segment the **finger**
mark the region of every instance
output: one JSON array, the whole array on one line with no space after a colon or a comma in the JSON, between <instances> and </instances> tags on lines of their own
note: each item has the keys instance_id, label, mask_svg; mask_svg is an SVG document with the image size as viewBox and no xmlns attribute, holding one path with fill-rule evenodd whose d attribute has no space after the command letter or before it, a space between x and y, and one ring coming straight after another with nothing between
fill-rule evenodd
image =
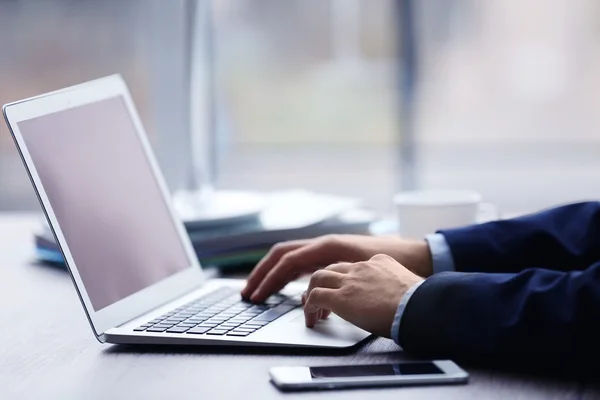
<instances>
[{"instance_id":1,"label":"finger","mask_svg":"<svg viewBox=\"0 0 600 400\"><path fill-rule=\"evenodd\" d=\"M325 268L325 270L343 273L344 272L349 272L351 268L352 264L350 263L340 263L336 264L333 264ZM307 290L302 293L301 298L301 302L303 306L306 302L306 301L308 294L308 290ZM329 310L326 317L330 314ZM335 286L339 287L339 284Z\"/></svg>"},{"instance_id":2,"label":"finger","mask_svg":"<svg viewBox=\"0 0 600 400\"><path fill-rule=\"evenodd\" d=\"M323 269L327 270L345 274L350 272L353 268L355 264L354 263L341 262L334 264L332 264Z\"/></svg>"},{"instance_id":3,"label":"finger","mask_svg":"<svg viewBox=\"0 0 600 400\"><path fill-rule=\"evenodd\" d=\"M284 255L299 248L309 243L309 240L300 240L298 241L282 242L272 247L269 252L265 255L252 271L249 275L246 285L241 292L242 297L249 298L266 275L280 260Z\"/></svg>"},{"instance_id":4,"label":"finger","mask_svg":"<svg viewBox=\"0 0 600 400\"><path fill-rule=\"evenodd\" d=\"M307 291L306 292L308 297L313 289L318 287L336 289L340 288L343 282L345 275L341 273L325 269L319 270L313 273L310 279Z\"/></svg>"},{"instance_id":5,"label":"finger","mask_svg":"<svg viewBox=\"0 0 600 400\"><path fill-rule=\"evenodd\" d=\"M325 288L336 289L341 287L343 283L344 274L327 269L315 271L311 277L307 291L304 293L303 297L305 300L315 288ZM330 314L330 310L319 309L315 316L310 316L311 322L313 318L317 321L327 318Z\"/></svg>"},{"instance_id":6,"label":"finger","mask_svg":"<svg viewBox=\"0 0 600 400\"><path fill-rule=\"evenodd\" d=\"M249 275L246 286L242 291L242 296L248 298L266 275L280 260L286 254L308 244L309 240L299 240L297 241L292 241L279 243L272 247L268 253L261 260L255 267Z\"/></svg>"},{"instance_id":7,"label":"finger","mask_svg":"<svg viewBox=\"0 0 600 400\"><path fill-rule=\"evenodd\" d=\"M271 268L250 297L253 302L262 302L272 294L280 290L296 276L314 271L322 267L325 255L323 243L319 242L315 242L289 252L281 257L279 261L275 266Z\"/></svg>"},{"instance_id":8,"label":"finger","mask_svg":"<svg viewBox=\"0 0 600 400\"><path fill-rule=\"evenodd\" d=\"M332 310L334 313L337 308L337 301L336 301L339 290L335 289L317 287L312 290L308 296L306 302L304 309L306 327L314 327L319 319L319 311L323 309Z\"/></svg>"},{"instance_id":9,"label":"finger","mask_svg":"<svg viewBox=\"0 0 600 400\"><path fill-rule=\"evenodd\" d=\"M386 254L377 254L372 257L371 257L370 261L379 262L393 261L397 262L395 259L390 256Z\"/></svg>"},{"instance_id":10,"label":"finger","mask_svg":"<svg viewBox=\"0 0 600 400\"><path fill-rule=\"evenodd\" d=\"M330 316L331 312L331 310L324 309L321 311L323 311L321 316L320 319L326 319ZM306 302L307 297L307 293L306 291L302 293L301 300L301 304L304 306Z\"/></svg>"}]
</instances>

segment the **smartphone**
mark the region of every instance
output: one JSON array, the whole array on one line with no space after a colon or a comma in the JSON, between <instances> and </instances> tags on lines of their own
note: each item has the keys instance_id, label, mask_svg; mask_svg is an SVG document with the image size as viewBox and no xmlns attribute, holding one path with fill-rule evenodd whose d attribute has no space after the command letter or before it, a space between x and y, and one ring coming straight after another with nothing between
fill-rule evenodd
<instances>
[{"instance_id":1,"label":"smartphone","mask_svg":"<svg viewBox=\"0 0 600 400\"><path fill-rule=\"evenodd\" d=\"M434 385L467 383L469 374L452 361L448 360L435 360L433 361L425 361L405 362L390 364L378 364L302 367L291 366L274 367L270 369L270 377L273 384L281 390L289 391L294 390L339 389L347 388L393 386L418 385Z\"/></svg>"}]
</instances>

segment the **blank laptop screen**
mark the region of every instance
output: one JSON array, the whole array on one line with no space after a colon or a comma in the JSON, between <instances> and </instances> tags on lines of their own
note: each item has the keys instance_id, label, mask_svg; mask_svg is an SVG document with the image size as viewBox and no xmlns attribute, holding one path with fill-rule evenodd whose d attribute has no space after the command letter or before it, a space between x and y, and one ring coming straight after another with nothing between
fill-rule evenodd
<instances>
[{"instance_id":1,"label":"blank laptop screen","mask_svg":"<svg viewBox=\"0 0 600 400\"><path fill-rule=\"evenodd\" d=\"M187 268L191 265L137 134L124 100L121 96L19 122L18 126L50 202L93 307L97 311Z\"/></svg>"}]
</instances>

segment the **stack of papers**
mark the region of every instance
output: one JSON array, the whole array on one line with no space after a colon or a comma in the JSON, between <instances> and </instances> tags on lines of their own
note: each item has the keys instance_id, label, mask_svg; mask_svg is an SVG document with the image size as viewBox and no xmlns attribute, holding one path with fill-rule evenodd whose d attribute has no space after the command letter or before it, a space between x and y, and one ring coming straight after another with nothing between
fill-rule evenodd
<instances>
[{"instance_id":1,"label":"stack of papers","mask_svg":"<svg viewBox=\"0 0 600 400\"><path fill-rule=\"evenodd\" d=\"M256 218L239 223L202 229L191 222L183 221L200 262L205 266L214 266L222 268L246 266L251 267L263 257L274 244L283 241L311 238L329 234L369 234L376 221L374 213L360 208L360 201L343 197L319 194L303 191L288 191L269 195L265 208ZM36 255L42 261L63 265L64 261L49 227L45 224L35 236Z\"/></svg>"}]
</instances>

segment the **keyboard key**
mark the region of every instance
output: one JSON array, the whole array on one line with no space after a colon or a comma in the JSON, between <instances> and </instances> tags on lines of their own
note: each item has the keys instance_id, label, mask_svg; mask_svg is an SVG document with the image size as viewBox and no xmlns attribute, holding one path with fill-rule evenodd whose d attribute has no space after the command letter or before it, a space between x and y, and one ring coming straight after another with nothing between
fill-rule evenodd
<instances>
[{"instance_id":1,"label":"keyboard key","mask_svg":"<svg viewBox=\"0 0 600 400\"><path fill-rule=\"evenodd\" d=\"M236 327L242 324L240 323L238 323L227 321L219 325L222 326L227 326Z\"/></svg>"},{"instance_id":2,"label":"keyboard key","mask_svg":"<svg viewBox=\"0 0 600 400\"><path fill-rule=\"evenodd\" d=\"M221 322L229 319L230 318L219 316L221 315L216 315L218 316L215 316L209 319L211 321L221 321Z\"/></svg>"},{"instance_id":3,"label":"keyboard key","mask_svg":"<svg viewBox=\"0 0 600 400\"><path fill-rule=\"evenodd\" d=\"M227 333L228 331L229 330L221 329L213 329L207 332L208 335L223 335Z\"/></svg>"},{"instance_id":4,"label":"keyboard key","mask_svg":"<svg viewBox=\"0 0 600 400\"><path fill-rule=\"evenodd\" d=\"M257 320L271 322L297 307L290 305L279 305L270 310L269 310L262 314L256 317L253 321L259 321Z\"/></svg>"},{"instance_id":5,"label":"keyboard key","mask_svg":"<svg viewBox=\"0 0 600 400\"><path fill-rule=\"evenodd\" d=\"M173 316L168 318L165 320L170 321L181 321L187 318L184 316L176 316L178 317Z\"/></svg>"},{"instance_id":6,"label":"keyboard key","mask_svg":"<svg viewBox=\"0 0 600 400\"><path fill-rule=\"evenodd\" d=\"M175 324L160 323L155 325L154 324L153 328L169 328L175 325Z\"/></svg>"},{"instance_id":7,"label":"keyboard key","mask_svg":"<svg viewBox=\"0 0 600 400\"><path fill-rule=\"evenodd\" d=\"M242 323L247 321L253 318L249 317L245 318L235 316L237 317L235 317L233 318L228 321L234 322L238 322Z\"/></svg>"},{"instance_id":8,"label":"keyboard key","mask_svg":"<svg viewBox=\"0 0 600 400\"><path fill-rule=\"evenodd\" d=\"M238 314L237 314L230 319L240 319L247 318L247 316L242 314L242 313Z\"/></svg>"},{"instance_id":9,"label":"keyboard key","mask_svg":"<svg viewBox=\"0 0 600 400\"><path fill-rule=\"evenodd\" d=\"M199 318L196 317L192 318L185 320L185 322L194 323L199 323L203 322L207 320L206 318Z\"/></svg>"},{"instance_id":10,"label":"keyboard key","mask_svg":"<svg viewBox=\"0 0 600 400\"><path fill-rule=\"evenodd\" d=\"M196 324L179 324L174 327L184 327L189 329L194 327L198 325Z\"/></svg>"},{"instance_id":11,"label":"keyboard key","mask_svg":"<svg viewBox=\"0 0 600 400\"><path fill-rule=\"evenodd\" d=\"M267 307L261 306L255 306L243 312L243 314L261 313L271 308Z\"/></svg>"},{"instance_id":12,"label":"keyboard key","mask_svg":"<svg viewBox=\"0 0 600 400\"><path fill-rule=\"evenodd\" d=\"M265 325L248 324L244 324L239 326L241 327L239 328L245 328L254 329L254 330L262 328Z\"/></svg>"},{"instance_id":13,"label":"keyboard key","mask_svg":"<svg viewBox=\"0 0 600 400\"><path fill-rule=\"evenodd\" d=\"M270 296L265 302L266 305L277 305L281 303L287 299L283 297L274 296Z\"/></svg>"},{"instance_id":14,"label":"keyboard key","mask_svg":"<svg viewBox=\"0 0 600 400\"><path fill-rule=\"evenodd\" d=\"M207 320L203 322L202 323L202 324L211 325L217 325L222 323L226 321L224 320L214 320L210 319L212 320Z\"/></svg>"},{"instance_id":15,"label":"keyboard key","mask_svg":"<svg viewBox=\"0 0 600 400\"><path fill-rule=\"evenodd\" d=\"M228 288L221 288L201 298L179 307L135 329L135 331L162 332L166 330L172 333L195 333L200 334L213 331L217 334L221 331L231 330L241 336L246 336L247 332L257 330L293 309L301 303L298 295L293 298L277 294L269 297L264 304L255 304L242 300L236 290Z\"/></svg>"},{"instance_id":16,"label":"keyboard key","mask_svg":"<svg viewBox=\"0 0 600 400\"><path fill-rule=\"evenodd\" d=\"M168 334L169 333L183 333L192 328L190 327L185 327L177 326L167 329Z\"/></svg>"},{"instance_id":17,"label":"keyboard key","mask_svg":"<svg viewBox=\"0 0 600 400\"><path fill-rule=\"evenodd\" d=\"M229 310L235 311L233 310L238 310L242 311L252 307L254 305L250 303L239 303L241 304L237 304L229 308Z\"/></svg>"},{"instance_id":18,"label":"keyboard key","mask_svg":"<svg viewBox=\"0 0 600 400\"><path fill-rule=\"evenodd\" d=\"M253 332L257 330L257 328L251 328L240 326L240 327L233 329L236 331L242 331Z\"/></svg>"},{"instance_id":19,"label":"keyboard key","mask_svg":"<svg viewBox=\"0 0 600 400\"><path fill-rule=\"evenodd\" d=\"M176 319L170 320L172 319L168 319L163 321L162 320L161 325L162 323L171 324L177 324L183 321L185 319Z\"/></svg>"},{"instance_id":20,"label":"keyboard key","mask_svg":"<svg viewBox=\"0 0 600 400\"><path fill-rule=\"evenodd\" d=\"M219 314L218 315L218 316L230 318L239 314L236 312L223 312Z\"/></svg>"},{"instance_id":21,"label":"keyboard key","mask_svg":"<svg viewBox=\"0 0 600 400\"><path fill-rule=\"evenodd\" d=\"M263 326L268 324L269 322L270 321L256 320L254 319L249 321L248 320L247 324L258 325Z\"/></svg>"},{"instance_id":22,"label":"keyboard key","mask_svg":"<svg viewBox=\"0 0 600 400\"><path fill-rule=\"evenodd\" d=\"M248 335L253 332L241 331L234 330L226 333L227 336L237 336L241 337L248 336Z\"/></svg>"},{"instance_id":23,"label":"keyboard key","mask_svg":"<svg viewBox=\"0 0 600 400\"><path fill-rule=\"evenodd\" d=\"M198 326L191 329L186 332L188 334L203 334L207 332L213 328L209 327L202 327Z\"/></svg>"},{"instance_id":24,"label":"keyboard key","mask_svg":"<svg viewBox=\"0 0 600 400\"><path fill-rule=\"evenodd\" d=\"M212 329L216 327L217 326L219 325L216 324L201 324L196 326L199 328L205 328Z\"/></svg>"},{"instance_id":25,"label":"keyboard key","mask_svg":"<svg viewBox=\"0 0 600 400\"><path fill-rule=\"evenodd\" d=\"M263 313L264 312L254 312L252 313L245 313L239 314L239 315L235 317L240 319L244 318L249 319L249 318L253 318Z\"/></svg>"},{"instance_id":26,"label":"keyboard key","mask_svg":"<svg viewBox=\"0 0 600 400\"><path fill-rule=\"evenodd\" d=\"M194 326L199 325L204 323L204 321L184 321L179 324L189 325L193 325Z\"/></svg>"},{"instance_id":27,"label":"keyboard key","mask_svg":"<svg viewBox=\"0 0 600 400\"><path fill-rule=\"evenodd\" d=\"M266 306L262 305L255 305L246 311L246 313L252 312L259 312L261 313L271 308L271 307Z\"/></svg>"},{"instance_id":28,"label":"keyboard key","mask_svg":"<svg viewBox=\"0 0 600 400\"><path fill-rule=\"evenodd\" d=\"M170 327L159 327L156 326L149 328L145 331L148 332L163 332L169 328Z\"/></svg>"},{"instance_id":29,"label":"keyboard key","mask_svg":"<svg viewBox=\"0 0 600 400\"><path fill-rule=\"evenodd\" d=\"M219 329L232 330L237 328L237 326L225 325L220 325L216 327L215 328L215 329Z\"/></svg>"},{"instance_id":30,"label":"keyboard key","mask_svg":"<svg viewBox=\"0 0 600 400\"><path fill-rule=\"evenodd\" d=\"M213 326L221 326L221 324L225 323L223 322L217 322L217 324ZM203 323L202 325L204 325ZM209 325L211 325L210 323Z\"/></svg>"},{"instance_id":31,"label":"keyboard key","mask_svg":"<svg viewBox=\"0 0 600 400\"><path fill-rule=\"evenodd\" d=\"M294 298L286 300L283 304L288 305L296 306L297 307L302 305L302 302L300 298Z\"/></svg>"}]
</instances>

